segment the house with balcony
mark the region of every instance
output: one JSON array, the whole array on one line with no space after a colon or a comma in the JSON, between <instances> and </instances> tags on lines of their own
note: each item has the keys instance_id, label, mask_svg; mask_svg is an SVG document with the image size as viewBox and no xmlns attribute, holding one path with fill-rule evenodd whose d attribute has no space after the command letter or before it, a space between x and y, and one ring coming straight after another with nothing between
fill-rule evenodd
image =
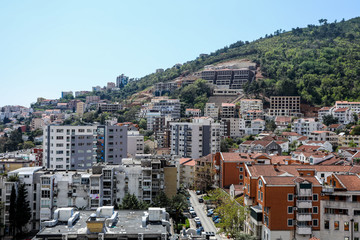
<instances>
[{"instance_id":1,"label":"house with balcony","mask_svg":"<svg viewBox=\"0 0 360 240\"><path fill-rule=\"evenodd\" d=\"M326 179L326 185L322 188L321 208L320 212L322 217L321 222L321 232L320 230L321 239L359 239L360 237L359 227L360 219L360 179L358 175L349 173L334 173Z\"/></svg>"}]
</instances>

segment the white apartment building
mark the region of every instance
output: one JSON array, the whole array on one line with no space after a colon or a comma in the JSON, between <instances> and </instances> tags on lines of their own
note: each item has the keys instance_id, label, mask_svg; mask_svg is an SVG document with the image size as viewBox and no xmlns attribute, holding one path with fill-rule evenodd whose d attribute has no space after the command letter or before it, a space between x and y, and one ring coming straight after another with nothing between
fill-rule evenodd
<instances>
[{"instance_id":1,"label":"white apartment building","mask_svg":"<svg viewBox=\"0 0 360 240\"><path fill-rule=\"evenodd\" d=\"M299 119L295 119L292 124L292 131L304 136L309 136L311 132L320 130L322 126L323 125L319 122L316 122L314 118L301 118Z\"/></svg>"},{"instance_id":2,"label":"white apartment building","mask_svg":"<svg viewBox=\"0 0 360 240\"><path fill-rule=\"evenodd\" d=\"M247 111L254 110L263 111L263 105L262 100L258 99L241 99L240 102L240 113L243 114L247 112Z\"/></svg>"},{"instance_id":3,"label":"white apartment building","mask_svg":"<svg viewBox=\"0 0 360 240\"><path fill-rule=\"evenodd\" d=\"M340 101L336 101L335 104L335 108L348 108L353 112L358 114L359 112L360 114L360 102L356 102Z\"/></svg>"},{"instance_id":4,"label":"white apartment building","mask_svg":"<svg viewBox=\"0 0 360 240\"><path fill-rule=\"evenodd\" d=\"M170 130L171 132L170 136L171 154L195 159L212 153L220 152L220 124L218 123L205 124L199 123L172 122L171 122L170 125Z\"/></svg>"},{"instance_id":5,"label":"white apartment building","mask_svg":"<svg viewBox=\"0 0 360 240\"><path fill-rule=\"evenodd\" d=\"M320 122L324 122L323 121L324 116L328 115L332 115L333 117L338 119L338 123L346 125L354 120L354 115L353 117L354 112L351 108L347 107L343 107L339 108L335 106L338 106L336 105L333 107L325 107L321 108L318 112L318 117ZM354 109L357 111L357 110L355 107Z\"/></svg>"},{"instance_id":6,"label":"white apartment building","mask_svg":"<svg viewBox=\"0 0 360 240\"><path fill-rule=\"evenodd\" d=\"M64 170L75 169L90 169L95 162L102 162L114 163L121 164L121 159L127 157L127 126L59 126L51 125L44 128L44 135L43 147L44 151L43 156L43 165L50 169Z\"/></svg>"},{"instance_id":7,"label":"white apartment building","mask_svg":"<svg viewBox=\"0 0 360 240\"><path fill-rule=\"evenodd\" d=\"M128 131L127 140L128 141L127 148L127 153L132 156L134 156L137 154L143 154L144 152L144 136L139 133L139 131Z\"/></svg>"},{"instance_id":8,"label":"white apartment building","mask_svg":"<svg viewBox=\"0 0 360 240\"><path fill-rule=\"evenodd\" d=\"M206 103L204 111L204 116L209 117L210 117L216 120L217 119L219 118L219 107L216 106L215 103Z\"/></svg>"}]
</instances>

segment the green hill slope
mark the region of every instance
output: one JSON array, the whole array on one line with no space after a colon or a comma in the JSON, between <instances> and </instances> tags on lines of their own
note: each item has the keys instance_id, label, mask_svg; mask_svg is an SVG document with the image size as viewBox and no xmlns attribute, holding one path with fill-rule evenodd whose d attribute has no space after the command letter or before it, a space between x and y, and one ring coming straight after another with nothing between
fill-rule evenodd
<instances>
[{"instance_id":1,"label":"green hill slope","mask_svg":"<svg viewBox=\"0 0 360 240\"><path fill-rule=\"evenodd\" d=\"M247 58L259 64L265 79L254 82L244 88L248 93L269 95L301 95L303 101L316 105L329 105L338 100L360 100L360 18L355 18L350 20L333 23L322 22L320 26L310 25L306 28L295 28L288 32L275 31L275 33L250 43L239 41L227 47L220 49L209 55L186 63L179 68L174 67L167 69L162 73L153 73L127 85L119 95L123 98L154 84L158 82L168 81L180 76L200 70L206 65L212 64L231 59L240 58Z\"/></svg>"}]
</instances>

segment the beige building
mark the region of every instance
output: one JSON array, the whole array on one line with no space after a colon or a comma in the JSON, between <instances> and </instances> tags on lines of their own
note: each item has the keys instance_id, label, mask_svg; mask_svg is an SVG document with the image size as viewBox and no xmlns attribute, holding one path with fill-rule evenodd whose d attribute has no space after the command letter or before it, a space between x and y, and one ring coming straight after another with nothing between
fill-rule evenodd
<instances>
[{"instance_id":1,"label":"beige building","mask_svg":"<svg viewBox=\"0 0 360 240\"><path fill-rule=\"evenodd\" d=\"M326 141L332 144L332 146L337 146L338 142L338 137L336 134L336 133L329 131L314 131L312 132L311 132L309 136L308 135L309 140L316 141Z\"/></svg>"},{"instance_id":2,"label":"beige building","mask_svg":"<svg viewBox=\"0 0 360 240\"><path fill-rule=\"evenodd\" d=\"M32 131L38 129L42 129L42 128L44 125L44 120L40 118L33 118L31 122L31 129Z\"/></svg>"},{"instance_id":3,"label":"beige building","mask_svg":"<svg viewBox=\"0 0 360 240\"><path fill-rule=\"evenodd\" d=\"M358 148L360 145L360 135L347 135L341 134L339 135L338 136L338 145L344 147L350 147L349 143L350 144L353 145L354 143ZM352 147L354 146L350 146Z\"/></svg>"},{"instance_id":4,"label":"beige building","mask_svg":"<svg viewBox=\"0 0 360 240\"><path fill-rule=\"evenodd\" d=\"M164 181L165 187L164 191L167 197L171 198L176 195L178 186L178 182L177 178L178 174L178 170L177 167L173 166L174 167L170 166L168 167L164 167Z\"/></svg>"},{"instance_id":5,"label":"beige building","mask_svg":"<svg viewBox=\"0 0 360 240\"><path fill-rule=\"evenodd\" d=\"M80 116L82 116L84 113L86 108L85 107L85 103L83 102L78 102L76 105L76 113Z\"/></svg>"},{"instance_id":6,"label":"beige building","mask_svg":"<svg viewBox=\"0 0 360 240\"><path fill-rule=\"evenodd\" d=\"M190 188L190 189L194 187L195 167L195 160L194 160L190 158L181 158L179 161L179 168L180 184L186 188Z\"/></svg>"}]
</instances>

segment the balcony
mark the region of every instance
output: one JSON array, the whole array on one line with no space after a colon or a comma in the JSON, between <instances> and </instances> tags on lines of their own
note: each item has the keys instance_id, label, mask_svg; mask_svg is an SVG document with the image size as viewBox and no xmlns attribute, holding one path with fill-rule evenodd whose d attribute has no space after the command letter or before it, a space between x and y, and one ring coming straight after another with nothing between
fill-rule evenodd
<instances>
[{"instance_id":1,"label":"balcony","mask_svg":"<svg viewBox=\"0 0 360 240\"><path fill-rule=\"evenodd\" d=\"M257 225L262 223L263 214L261 208L258 206L254 206L250 207L250 214L252 221L255 221Z\"/></svg>"},{"instance_id":2,"label":"balcony","mask_svg":"<svg viewBox=\"0 0 360 240\"><path fill-rule=\"evenodd\" d=\"M312 234L312 231L311 226L305 225L301 225L303 226L297 226L296 231L297 234L302 235L307 235Z\"/></svg>"},{"instance_id":3,"label":"balcony","mask_svg":"<svg viewBox=\"0 0 360 240\"><path fill-rule=\"evenodd\" d=\"M312 221L312 218L311 213L297 213L296 217L297 219L297 221Z\"/></svg>"},{"instance_id":4,"label":"balcony","mask_svg":"<svg viewBox=\"0 0 360 240\"><path fill-rule=\"evenodd\" d=\"M298 194L298 196L312 196L312 189L310 189L300 188Z\"/></svg>"},{"instance_id":5,"label":"balcony","mask_svg":"<svg viewBox=\"0 0 360 240\"><path fill-rule=\"evenodd\" d=\"M151 186L143 186L142 189L145 190L150 191L151 190Z\"/></svg>"},{"instance_id":6,"label":"balcony","mask_svg":"<svg viewBox=\"0 0 360 240\"><path fill-rule=\"evenodd\" d=\"M297 200L297 207L300 208L312 208L312 201L308 200Z\"/></svg>"},{"instance_id":7,"label":"balcony","mask_svg":"<svg viewBox=\"0 0 360 240\"><path fill-rule=\"evenodd\" d=\"M334 187L326 185L327 186L323 186L322 188L322 192L325 193L333 193L334 191Z\"/></svg>"},{"instance_id":8,"label":"balcony","mask_svg":"<svg viewBox=\"0 0 360 240\"><path fill-rule=\"evenodd\" d=\"M253 204L253 199L248 197L249 196L245 196L244 199L244 205L248 206L252 206Z\"/></svg>"}]
</instances>

